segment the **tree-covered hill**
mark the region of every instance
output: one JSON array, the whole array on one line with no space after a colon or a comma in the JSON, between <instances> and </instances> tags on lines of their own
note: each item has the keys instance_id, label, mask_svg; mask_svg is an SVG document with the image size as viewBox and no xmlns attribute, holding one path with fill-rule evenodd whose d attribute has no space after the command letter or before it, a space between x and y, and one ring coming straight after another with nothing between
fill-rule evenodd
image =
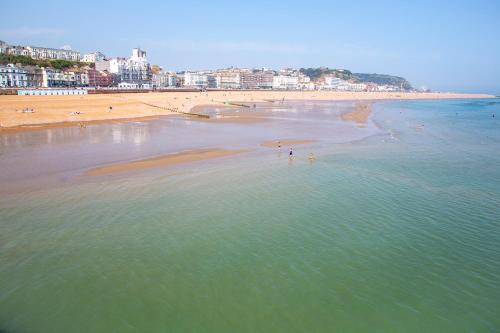
<instances>
[{"instance_id":1,"label":"tree-covered hill","mask_svg":"<svg viewBox=\"0 0 500 333\"><path fill-rule=\"evenodd\" d=\"M341 79L353 82L360 83L374 83L380 85L392 85L400 87L404 89L413 89L410 83L405 79L401 77L383 74L354 73L348 70L342 69L331 69L327 67L321 67L317 68L301 68L300 71L303 74L309 76L312 81L318 81L322 77L326 75L332 75Z\"/></svg>"},{"instance_id":2,"label":"tree-covered hill","mask_svg":"<svg viewBox=\"0 0 500 333\"><path fill-rule=\"evenodd\" d=\"M344 80L351 80L352 78L352 74L349 70L339 69L331 69L327 67L320 67L318 68L302 68L301 67L300 72L310 77L311 81L315 81L321 78L322 76L327 75L333 75Z\"/></svg>"},{"instance_id":3,"label":"tree-covered hill","mask_svg":"<svg viewBox=\"0 0 500 333\"><path fill-rule=\"evenodd\" d=\"M380 85L392 85L400 87L404 89L413 89L411 85L405 78L401 77L383 74L376 74L358 73L354 73L353 76L358 82L362 82L367 83L367 82L374 83Z\"/></svg>"}]
</instances>

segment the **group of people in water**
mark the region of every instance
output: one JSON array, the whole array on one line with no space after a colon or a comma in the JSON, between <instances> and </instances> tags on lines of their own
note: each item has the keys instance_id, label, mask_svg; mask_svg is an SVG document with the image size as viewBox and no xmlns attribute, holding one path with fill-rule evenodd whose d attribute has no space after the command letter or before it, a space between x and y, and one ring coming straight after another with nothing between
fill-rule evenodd
<instances>
[{"instance_id":1,"label":"group of people in water","mask_svg":"<svg viewBox=\"0 0 500 333\"><path fill-rule=\"evenodd\" d=\"M308 156L308 160L311 162L315 161L316 159L316 157L314 153L312 152L310 152ZM289 160L293 160L294 158L293 148L290 148L289 153ZM277 141L278 150L281 152L281 141Z\"/></svg>"}]
</instances>

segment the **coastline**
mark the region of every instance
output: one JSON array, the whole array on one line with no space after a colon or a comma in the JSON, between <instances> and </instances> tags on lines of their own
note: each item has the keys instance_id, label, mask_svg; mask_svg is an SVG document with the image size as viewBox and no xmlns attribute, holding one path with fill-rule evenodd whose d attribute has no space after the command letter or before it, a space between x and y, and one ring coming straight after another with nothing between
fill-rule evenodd
<instances>
[{"instance_id":1,"label":"coastline","mask_svg":"<svg viewBox=\"0 0 500 333\"><path fill-rule=\"evenodd\" d=\"M95 122L136 120L140 119L145 120L161 116L189 113L194 109L202 106L227 107L235 103L270 103L291 100L344 101L408 100L447 99L497 98L493 95L481 94L435 93L411 93L314 91L236 91L177 92L136 93L130 96L126 94L82 95L56 96L24 96L10 95L0 96L0 132L34 130L49 127L55 127L78 126L82 124L91 124ZM360 123L365 116L359 113L352 119L346 119ZM24 113L19 111L27 108L33 109L35 113Z\"/></svg>"}]
</instances>

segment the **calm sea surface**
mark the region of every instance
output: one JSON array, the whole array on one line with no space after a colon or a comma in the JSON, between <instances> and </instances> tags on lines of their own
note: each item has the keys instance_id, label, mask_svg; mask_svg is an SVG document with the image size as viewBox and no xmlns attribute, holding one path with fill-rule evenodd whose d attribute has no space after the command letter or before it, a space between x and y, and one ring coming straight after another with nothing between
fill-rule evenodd
<instances>
[{"instance_id":1,"label":"calm sea surface","mask_svg":"<svg viewBox=\"0 0 500 333\"><path fill-rule=\"evenodd\" d=\"M0 333L65 332L500 332L500 100L456 100L450 101L377 102L370 121L363 129L337 118L349 103L303 102L271 109L271 121L249 124L197 122L168 117L157 121L56 129L0 135ZM85 170L98 165L158 155L199 147L253 149L248 153L220 159L96 178L82 176ZM317 144L293 147L297 157L292 163L287 159L287 146L282 153L259 145L263 141L278 139L317 139ZM311 164L306 158L313 151L318 159Z\"/></svg>"}]
</instances>

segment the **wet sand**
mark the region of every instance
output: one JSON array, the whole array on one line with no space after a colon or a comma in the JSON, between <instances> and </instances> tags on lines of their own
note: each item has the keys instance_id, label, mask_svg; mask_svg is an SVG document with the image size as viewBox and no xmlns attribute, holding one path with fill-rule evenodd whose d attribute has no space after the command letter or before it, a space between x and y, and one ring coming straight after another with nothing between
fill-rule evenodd
<instances>
[{"instance_id":1,"label":"wet sand","mask_svg":"<svg viewBox=\"0 0 500 333\"><path fill-rule=\"evenodd\" d=\"M248 151L246 150L236 150L214 149L198 149L189 151L165 155L139 160L108 165L91 169L84 174L87 176L100 176L139 170L152 168L163 167L184 163L199 161L234 155Z\"/></svg>"},{"instance_id":2,"label":"wet sand","mask_svg":"<svg viewBox=\"0 0 500 333\"><path fill-rule=\"evenodd\" d=\"M77 127L84 128L88 126L104 124L122 124L132 122L143 122L152 121L160 119L161 115L157 116L149 116L129 118L104 119L100 120L80 121L75 121L59 122L44 124L33 124L23 125L11 127L4 127L0 128L0 133L16 133L37 130L46 130L64 128L73 127Z\"/></svg>"},{"instance_id":3,"label":"wet sand","mask_svg":"<svg viewBox=\"0 0 500 333\"><path fill-rule=\"evenodd\" d=\"M246 103L250 105L259 102L279 101L304 100L333 101L424 99L492 98L495 96L482 94L428 93L348 92L325 91L212 91L208 92L174 92L123 94L72 95L64 96L0 96L0 131L10 128L29 125L70 124L77 126L83 122L124 119L176 114L176 112L190 113L194 107L202 105L221 106L227 106L233 103ZM257 119L250 117L240 117L242 122L253 122ZM34 113L27 113L19 112L26 108L34 109Z\"/></svg>"},{"instance_id":4,"label":"wet sand","mask_svg":"<svg viewBox=\"0 0 500 333\"><path fill-rule=\"evenodd\" d=\"M12 192L39 189L50 184L62 184L91 180L91 176L108 175L127 176L135 171L154 172L154 168L168 173L182 163L181 168L189 168L188 162L202 161L227 156L227 159L218 159L219 163L231 163L241 157L229 155L251 150L264 155L276 149L280 139L283 151L296 147L298 157L303 156L308 144L318 142L318 146L355 141L377 133L378 129L369 119L362 131L355 128L347 121L341 119L341 114L353 111L358 102L291 101L283 103L255 102L250 108L221 106L197 108L196 112L211 115L211 119L187 118L183 115L171 116L154 115L145 117L86 121L87 128L71 127L73 123L59 123L43 125L28 125L0 130L0 170L0 191ZM315 146L315 153L319 153Z\"/></svg>"},{"instance_id":5,"label":"wet sand","mask_svg":"<svg viewBox=\"0 0 500 333\"><path fill-rule=\"evenodd\" d=\"M345 121L351 121L355 122L359 124L363 124L366 123L372 111L372 105L368 103L359 103L354 106L354 110L349 112L344 113L341 115L341 119Z\"/></svg>"},{"instance_id":6,"label":"wet sand","mask_svg":"<svg viewBox=\"0 0 500 333\"><path fill-rule=\"evenodd\" d=\"M279 140L278 144L278 140L274 140L276 141L266 141L261 143L262 148L263 147L272 148L278 148L278 145L280 143L282 148L284 147L286 148L290 146L299 145L304 145L314 143L318 141L316 140Z\"/></svg>"}]
</instances>

